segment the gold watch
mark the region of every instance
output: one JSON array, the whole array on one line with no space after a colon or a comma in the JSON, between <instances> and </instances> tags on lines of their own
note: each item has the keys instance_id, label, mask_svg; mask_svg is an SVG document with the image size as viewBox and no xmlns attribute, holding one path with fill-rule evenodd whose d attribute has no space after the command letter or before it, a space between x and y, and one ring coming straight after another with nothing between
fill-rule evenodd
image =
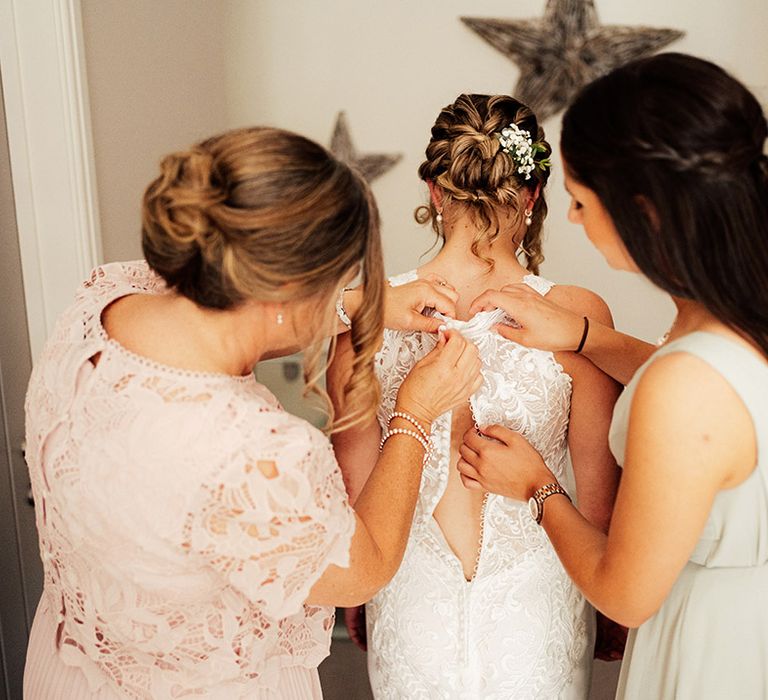
<instances>
[{"instance_id":1,"label":"gold watch","mask_svg":"<svg viewBox=\"0 0 768 700\"><path fill-rule=\"evenodd\" d=\"M565 490L559 483L553 482L540 487L529 500L529 509L532 517L537 524L541 524L544 511L544 501L551 496L557 494L562 494L571 501L569 494Z\"/></svg>"}]
</instances>

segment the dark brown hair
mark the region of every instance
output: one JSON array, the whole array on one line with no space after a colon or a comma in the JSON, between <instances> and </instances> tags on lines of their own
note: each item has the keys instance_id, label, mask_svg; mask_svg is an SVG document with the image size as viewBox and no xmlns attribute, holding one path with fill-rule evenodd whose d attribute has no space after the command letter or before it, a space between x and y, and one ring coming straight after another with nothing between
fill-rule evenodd
<instances>
[{"instance_id":1,"label":"dark brown hair","mask_svg":"<svg viewBox=\"0 0 768 700\"><path fill-rule=\"evenodd\" d=\"M768 161L763 151L768 130L763 110L755 97L743 85L715 64L683 54L667 53L627 64L584 88L564 116L561 145L569 175L595 192L612 218L623 242L638 267L652 282L672 295L697 301L721 321L754 341L768 356Z\"/></svg>"},{"instance_id":2,"label":"dark brown hair","mask_svg":"<svg viewBox=\"0 0 768 700\"><path fill-rule=\"evenodd\" d=\"M377 209L365 180L321 146L297 134L272 128L255 127L230 131L208 139L185 151L172 154L162 159L160 175L149 186L144 196L142 246L149 265L176 291L204 308L230 309L247 300L280 302L317 298L318 312L317 344L306 354L305 375L309 390L325 395L315 384L321 337L328 334L335 318L334 301L344 277L361 264L365 300L352 325L352 341L355 357L345 405L355 406L354 421L366 418L374 413L379 397L372 362L382 334L383 268Z\"/></svg>"},{"instance_id":3,"label":"dark brown hair","mask_svg":"<svg viewBox=\"0 0 768 700\"><path fill-rule=\"evenodd\" d=\"M512 123L529 132L533 141L541 143L543 150L535 154L537 165L550 158L551 149L535 116L527 106L509 96L463 94L440 112L431 131L431 139L426 149L426 158L417 171L422 180L433 182L444 190L444 203L453 202L468 210L479 230L471 251L477 256L481 245L491 244L499 234L499 208L513 208L518 223L522 223L526 198L539 186L540 190L522 245L528 269L537 274L543 258L541 247L541 232L547 209L543 189L549 177L550 167L536 167L530 174L530 180L518 171L518 165L512 157L501 149L499 138L501 131ZM442 235L437 224L435 206L431 202L429 207L421 207L415 212L418 223L431 221L437 236Z\"/></svg>"}]
</instances>

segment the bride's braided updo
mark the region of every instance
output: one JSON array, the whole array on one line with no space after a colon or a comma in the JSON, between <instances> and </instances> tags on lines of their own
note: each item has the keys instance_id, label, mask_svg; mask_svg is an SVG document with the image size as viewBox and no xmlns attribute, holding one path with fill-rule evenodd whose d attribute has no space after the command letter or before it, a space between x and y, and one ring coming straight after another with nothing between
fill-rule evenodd
<instances>
[{"instance_id":1,"label":"bride's braided updo","mask_svg":"<svg viewBox=\"0 0 768 700\"><path fill-rule=\"evenodd\" d=\"M521 243L526 259L526 267L536 274L543 259L541 248L541 230L548 209L542 192L549 176L549 167L545 166L551 154L551 148L544 138L544 133L530 109L512 97L463 94L441 111L431 131L431 139L426 150L426 158L419 168L419 175L423 181L431 181L442 189L444 195L443 204L463 207L470 215L478 229L471 251L480 258L480 249L495 241L499 234L499 215L501 207L514 212L516 225L522 225L527 198L539 187L540 193L534 205L530 224ZM542 147L535 154L536 165L527 179L512 154L503 149L498 136L510 123L529 133L533 141ZM436 234L442 236L437 223L435 206L431 203L416 210L416 219L420 223L431 221Z\"/></svg>"},{"instance_id":2,"label":"bride's braided updo","mask_svg":"<svg viewBox=\"0 0 768 700\"><path fill-rule=\"evenodd\" d=\"M161 161L160 174L148 187L144 196L142 244L147 263L176 291L206 309L231 309L249 300L277 303L310 299L317 301L317 341L330 334L335 324L334 300L345 277L360 265L364 290L363 303L352 324L351 335L355 357L345 405L355 407L355 420L372 416L379 402L378 385L373 370L373 359L380 342L383 323L383 269L377 209L369 189L362 177L331 155L326 149L300 135L278 129L257 127L230 131L206 140L185 151L170 154ZM316 370L323 347L320 342L304 354L307 388L326 397L316 386Z\"/></svg>"}]
</instances>

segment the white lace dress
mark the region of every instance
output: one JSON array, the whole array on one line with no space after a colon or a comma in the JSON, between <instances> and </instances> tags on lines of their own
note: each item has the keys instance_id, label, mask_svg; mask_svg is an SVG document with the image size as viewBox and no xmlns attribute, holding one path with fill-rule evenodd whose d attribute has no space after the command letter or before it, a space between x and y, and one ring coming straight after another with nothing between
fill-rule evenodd
<instances>
[{"instance_id":1,"label":"white lace dress","mask_svg":"<svg viewBox=\"0 0 768 700\"><path fill-rule=\"evenodd\" d=\"M252 378L179 371L132 354L106 335L99 318L108 303L128 293L163 294L165 286L142 262L99 267L60 320L33 373L27 398L28 456L45 577L44 590L32 630L25 674L26 700L100 698L166 699L320 698L316 667L328 653L334 610L302 605L310 588L330 563L346 566L355 521L329 441L311 425L283 411L272 394ZM88 360L100 352L97 366Z\"/></svg>"},{"instance_id":2,"label":"white lace dress","mask_svg":"<svg viewBox=\"0 0 768 700\"><path fill-rule=\"evenodd\" d=\"M432 514L444 493L449 469L451 414L446 413L433 424L434 451L424 470L412 531L401 567L391 582L367 605L369 675L375 698L404 700L439 699L583 699L588 695L593 645L594 612L565 573L543 529L532 520L527 505L489 494L483 506L482 537L475 575L468 583L460 561L451 550ZM558 479L567 481L567 433L572 381L551 353L527 348L507 340L492 330L494 324L508 320L501 310L479 313L470 322L448 321L479 347L484 383L469 403L478 425L501 424L522 433L541 454ZM383 428L394 406L398 388L413 365L435 346L435 336L427 333L386 331L383 346L376 359L383 398L378 418ZM544 295L553 285L540 277L527 276L525 282ZM401 284L417 278L415 271L392 279L391 284Z\"/></svg>"}]
</instances>

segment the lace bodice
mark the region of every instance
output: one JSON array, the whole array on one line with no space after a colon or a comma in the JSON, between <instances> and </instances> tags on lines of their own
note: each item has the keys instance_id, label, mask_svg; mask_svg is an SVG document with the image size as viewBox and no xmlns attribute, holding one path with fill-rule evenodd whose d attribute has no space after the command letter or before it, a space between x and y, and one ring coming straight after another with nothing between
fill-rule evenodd
<instances>
[{"instance_id":1,"label":"lace bodice","mask_svg":"<svg viewBox=\"0 0 768 700\"><path fill-rule=\"evenodd\" d=\"M331 562L345 567L355 520L328 440L311 425L284 412L270 392L253 378L179 371L131 353L106 336L100 321L101 311L114 299L130 293L164 294L164 284L141 262L98 267L60 320L33 373L26 404L28 455L45 576L44 595L58 625L58 653L66 663L82 668L94 688L106 682L126 697L143 699L172 697L239 698L273 682L283 666L315 666L328 654L333 609L302 605L310 588ZM97 366L88 361L100 352Z\"/></svg>"},{"instance_id":2,"label":"lace bodice","mask_svg":"<svg viewBox=\"0 0 768 700\"><path fill-rule=\"evenodd\" d=\"M548 466L559 479L563 478L566 461L566 441L571 391L571 380L551 353L525 347L507 340L491 329L499 323L515 323L501 309L477 313L469 322L441 317L447 327L459 330L463 336L477 344L482 364L483 385L470 399L473 417L479 425L502 424L521 433L541 454ZM435 347L436 335L427 333L386 330L382 348L377 357L377 374L382 384L382 400L378 414L380 424L385 427L394 405L400 385L415 363ZM447 413L439 417L433 427L434 455L425 467L418 505L418 518L422 521L431 516L444 491L447 475L443 465L449 450L451 415ZM554 284L536 276L528 275L525 283L545 295ZM411 272L391 278L391 285L403 284L416 279L416 272ZM540 529L526 520L526 530L540 535Z\"/></svg>"},{"instance_id":3,"label":"lace bodice","mask_svg":"<svg viewBox=\"0 0 768 700\"><path fill-rule=\"evenodd\" d=\"M565 574L544 531L531 519L527 505L489 494L483 510L483 534L474 579L467 582L460 562L450 548L432 515L446 488L449 468L451 413L440 416L432 426L433 452L424 469L414 523L404 560L395 578L368 605L369 635L369 669L376 698L586 698L588 682L590 612L586 603ZM491 329L498 323L514 323L500 310L479 313L469 321L443 320L477 345L482 363L483 385L469 400L477 425L502 424L521 433L541 454L554 474L563 481L567 463L567 433L572 381L551 353L528 348L507 340ZM435 346L434 334L386 331L376 368L383 388L379 419L382 428L393 410L399 385L416 362ZM554 285L539 277L527 276L525 282L544 295ZM391 279L393 286L416 279L414 272Z\"/></svg>"}]
</instances>

